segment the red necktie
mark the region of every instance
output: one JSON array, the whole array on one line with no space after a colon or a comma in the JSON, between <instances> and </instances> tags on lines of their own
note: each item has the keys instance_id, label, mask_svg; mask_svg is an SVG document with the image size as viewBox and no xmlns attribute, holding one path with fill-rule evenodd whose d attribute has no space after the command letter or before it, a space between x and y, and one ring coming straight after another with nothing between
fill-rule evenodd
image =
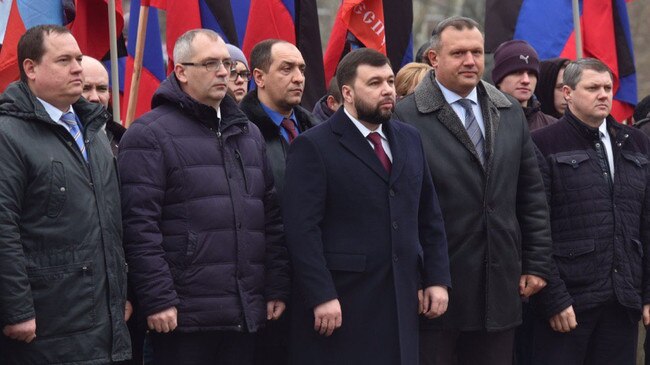
<instances>
[{"instance_id":1,"label":"red necktie","mask_svg":"<svg viewBox=\"0 0 650 365\"><path fill-rule=\"evenodd\" d=\"M291 119L287 118L284 118L281 123L282 127L287 131L288 135L288 140L290 143L297 137L298 133L294 123Z\"/></svg>"},{"instance_id":2,"label":"red necktie","mask_svg":"<svg viewBox=\"0 0 650 365\"><path fill-rule=\"evenodd\" d=\"M383 148L381 140L381 136L376 132L371 132L367 137L374 146L374 150L379 160L387 172L390 173L392 164L388 156Z\"/></svg>"}]
</instances>

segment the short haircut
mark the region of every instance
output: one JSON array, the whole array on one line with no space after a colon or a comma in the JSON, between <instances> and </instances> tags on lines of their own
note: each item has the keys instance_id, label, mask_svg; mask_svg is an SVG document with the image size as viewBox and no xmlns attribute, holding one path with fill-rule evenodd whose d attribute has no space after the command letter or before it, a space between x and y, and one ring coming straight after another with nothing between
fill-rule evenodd
<instances>
[{"instance_id":1,"label":"short haircut","mask_svg":"<svg viewBox=\"0 0 650 365\"><path fill-rule=\"evenodd\" d=\"M648 95L639 102L635 108L633 117L636 122L648 118L650 118L650 95Z\"/></svg>"},{"instance_id":2,"label":"short haircut","mask_svg":"<svg viewBox=\"0 0 650 365\"><path fill-rule=\"evenodd\" d=\"M398 96L405 96L411 87L420 83L420 82L432 68L428 64L416 62L411 62L402 67L395 76L395 82L396 92Z\"/></svg>"},{"instance_id":3,"label":"short haircut","mask_svg":"<svg viewBox=\"0 0 650 365\"><path fill-rule=\"evenodd\" d=\"M375 67L381 67L385 65L390 65L390 60L383 54L373 49L367 48L360 48L348 53L338 64L336 72L336 77L340 91L345 84L349 86L353 84L356 78L357 72L357 68L361 65L367 65Z\"/></svg>"},{"instance_id":4,"label":"short haircut","mask_svg":"<svg viewBox=\"0 0 650 365\"><path fill-rule=\"evenodd\" d=\"M342 97L341 93L336 77L333 77L330 81L330 83L327 91L327 95L330 96L331 94L337 103L342 103Z\"/></svg>"},{"instance_id":5,"label":"short haircut","mask_svg":"<svg viewBox=\"0 0 650 365\"><path fill-rule=\"evenodd\" d=\"M20 80L27 83L27 77L23 65L24 59L32 59L36 64L40 63L45 52L44 40L46 35L55 34L72 34L68 28L58 25L46 24L32 27L23 34L19 40L17 47L18 64L20 73Z\"/></svg>"},{"instance_id":6,"label":"short haircut","mask_svg":"<svg viewBox=\"0 0 650 365\"><path fill-rule=\"evenodd\" d=\"M286 41L278 39L267 39L256 44L252 50L250 56L250 63L251 71L258 69L262 70L264 73L268 72L273 61L272 56L272 48L275 44L282 43L290 43Z\"/></svg>"},{"instance_id":7,"label":"short haircut","mask_svg":"<svg viewBox=\"0 0 650 365\"><path fill-rule=\"evenodd\" d=\"M443 31L447 28L452 27L459 31L465 29L477 29L481 31L478 23L474 20L467 17L456 16L447 18L437 24L432 33L430 41L430 48L436 51L440 51L441 41L441 35Z\"/></svg>"},{"instance_id":8,"label":"short haircut","mask_svg":"<svg viewBox=\"0 0 650 365\"><path fill-rule=\"evenodd\" d=\"M563 76L563 83L573 89L575 89L577 85L580 81L584 70L591 70L599 73L603 73L607 72L613 81L613 74L608 66L599 60L594 58L582 58L569 63L565 69Z\"/></svg>"},{"instance_id":9,"label":"short haircut","mask_svg":"<svg viewBox=\"0 0 650 365\"><path fill-rule=\"evenodd\" d=\"M192 43L195 38L198 34L202 34L212 40L217 41L222 40L219 34L210 29L194 29L188 31L183 34L176 40L173 51L173 59L176 65L177 64L185 62L189 62L193 56Z\"/></svg>"}]
</instances>

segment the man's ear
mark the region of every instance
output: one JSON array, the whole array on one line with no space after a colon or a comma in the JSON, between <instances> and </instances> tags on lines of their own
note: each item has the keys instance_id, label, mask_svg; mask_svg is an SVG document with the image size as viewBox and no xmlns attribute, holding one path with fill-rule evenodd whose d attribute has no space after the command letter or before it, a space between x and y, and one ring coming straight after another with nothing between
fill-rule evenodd
<instances>
[{"instance_id":1,"label":"man's ear","mask_svg":"<svg viewBox=\"0 0 650 365\"><path fill-rule=\"evenodd\" d=\"M34 80L35 78L35 67L38 67L37 66L36 62L31 59L26 58L23 62L23 68L26 75L29 80Z\"/></svg>"},{"instance_id":2,"label":"man's ear","mask_svg":"<svg viewBox=\"0 0 650 365\"><path fill-rule=\"evenodd\" d=\"M567 85L563 85L562 89L564 98L565 101L569 102L571 99L572 94L573 90Z\"/></svg>"},{"instance_id":3,"label":"man's ear","mask_svg":"<svg viewBox=\"0 0 650 365\"><path fill-rule=\"evenodd\" d=\"M348 85L343 85L341 88L341 92L344 103L351 104L353 104L354 96L354 92L352 88Z\"/></svg>"},{"instance_id":4,"label":"man's ear","mask_svg":"<svg viewBox=\"0 0 650 365\"><path fill-rule=\"evenodd\" d=\"M176 77L181 84L183 84L187 83L186 68L179 64L174 65L174 72Z\"/></svg>"},{"instance_id":5,"label":"man's ear","mask_svg":"<svg viewBox=\"0 0 650 365\"><path fill-rule=\"evenodd\" d=\"M264 81L265 72L257 68L254 68L252 72L253 79L255 83L258 88L264 88Z\"/></svg>"},{"instance_id":6,"label":"man's ear","mask_svg":"<svg viewBox=\"0 0 650 365\"><path fill-rule=\"evenodd\" d=\"M427 58L428 59L430 64L433 68L437 68L438 61L438 57L437 52L433 49L429 49L426 54Z\"/></svg>"}]
</instances>

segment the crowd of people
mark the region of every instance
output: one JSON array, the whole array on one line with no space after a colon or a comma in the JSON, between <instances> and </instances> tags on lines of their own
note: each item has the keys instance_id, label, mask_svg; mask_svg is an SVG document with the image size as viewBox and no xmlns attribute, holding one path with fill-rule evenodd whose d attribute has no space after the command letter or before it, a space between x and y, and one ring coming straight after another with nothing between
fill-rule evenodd
<instances>
[{"instance_id":1,"label":"crowd of people","mask_svg":"<svg viewBox=\"0 0 650 365\"><path fill-rule=\"evenodd\" d=\"M108 75L102 63L83 54L68 28L45 24L28 29L17 45L20 75L0 96L0 364L279 364L493 365L594 364L636 364L638 321L650 326L650 106L649 97L638 104L632 127L612 119L613 73L599 59L541 59L525 40L506 41L494 52L493 84L484 81L484 36L474 19L453 16L440 22L414 61L395 74L387 56L368 48L355 49L342 58L327 91L310 112L301 106L307 66L299 49L287 41L269 39L254 45L249 58L210 29L194 29L180 36L173 47L174 69L152 97L152 109L125 128L110 117Z\"/></svg>"}]
</instances>

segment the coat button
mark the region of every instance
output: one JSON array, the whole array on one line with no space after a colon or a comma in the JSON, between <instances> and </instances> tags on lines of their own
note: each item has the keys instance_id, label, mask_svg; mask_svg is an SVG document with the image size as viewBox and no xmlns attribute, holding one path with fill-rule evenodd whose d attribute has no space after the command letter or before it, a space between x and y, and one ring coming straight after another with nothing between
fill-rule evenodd
<instances>
[{"instance_id":1,"label":"coat button","mask_svg":"<svg viewBox=\"0 0 650 365\"><path fill-rule=\"evenodd\" d=\"M395 195L395 193L393 189L389 190L389 195L390 197L394 197Z\"/></svg>"},{"instance_id":2,"label":"coat button","mask_svg":"<svg viewBox=\"0 0 650 365\"><path fill-rule=\"evenodd\" d=\"M397 230L398 228L398 224L395 220L392 224L393 229Z\"/></svg>"},{"instance_id":3,"label":"coat button","mask_svg":"<svg viewBox=\"0 0 650 365\"><path fill-rule=\"evenodd\" d=\"M64 187L60 187L60 191L63 192L67 191L66 190L66 188Z\"/></svg>"},{"instance_id":4,"label":"coat button","mask_svg":"<svg viewBox=\"0 0 650 365\"><path fill-rule=\"evenodd\" d=\"M575 159L570 161L572 162L570 163L575 164L577 161Z\"/></svg>"},{"instance_id":5,"label":"coat button","mask_svg":"<svg viewBox=\"0 0 650 365\"><path fill-rule=\"evenodd\" d=\"M395 253L393 256L393 261L396 262L398 261L398 257Z\"/></svg>"},{"instance_id":6,"label":"coat button","mask_svg":"<svg viewBox=\"0 0 650 365\"><path fill-rule=\"evenodd\" d=\"M595 144L596 147L600 147L600 144L598 143Z\"/></svg>"}]
</instances>

